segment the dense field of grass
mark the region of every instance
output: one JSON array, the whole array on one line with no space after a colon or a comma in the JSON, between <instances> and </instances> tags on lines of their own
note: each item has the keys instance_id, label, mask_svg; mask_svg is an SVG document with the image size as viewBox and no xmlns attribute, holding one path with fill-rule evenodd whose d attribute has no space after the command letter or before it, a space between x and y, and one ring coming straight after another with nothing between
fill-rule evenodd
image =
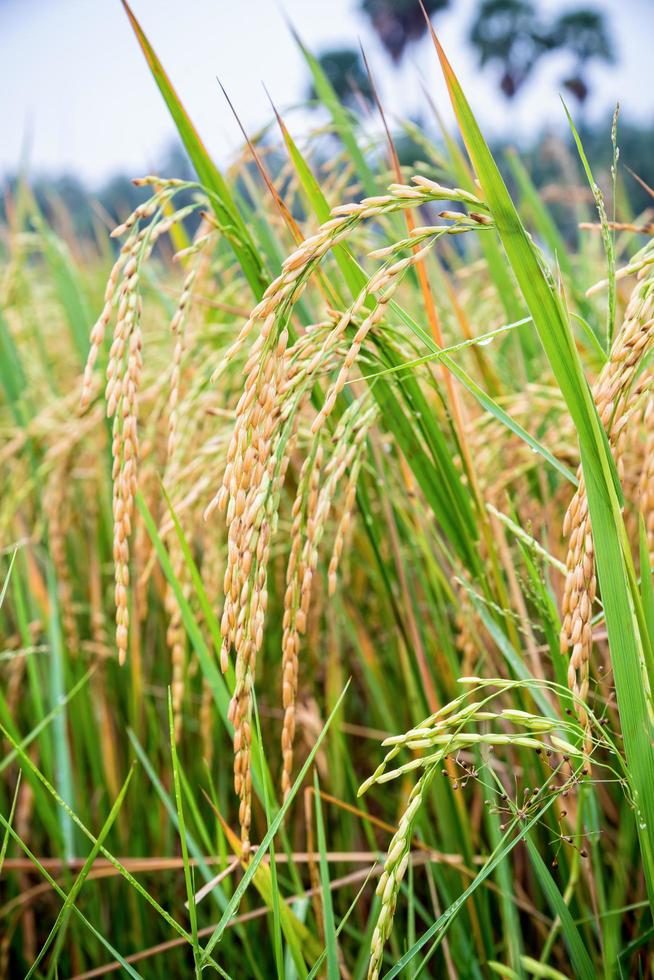
<instances>
[{"instance_id":1,"label":"dense field of grass","mask_svg":"<svg viewBox=\"0 0 654 980\"><path fill-rule=\"evenodd\" d=\"M324 133L296 144L281 117L224 177L213 164L137 23L132 25L197 172L198 182L143 178L143 203L112 235L99 219L96 248L79 249L62 213L56 227L46 226L26 185L6 204L0 320L0 676L0 977L183 977L211 971L230 977L648 977L654 968L654 704L654 414L653 406L654 252L645 215L632 215L616 143L606 205L580 145L577 186L560 187L579 227L575 241L564 239L516 155L494 162L448 61L435 40L464 143L446 132L438 145L411 129L425 157L412 173L400 168L391 139L364 136L305 51L330 132L327 164Z\"/></svg>"}]
</instances>

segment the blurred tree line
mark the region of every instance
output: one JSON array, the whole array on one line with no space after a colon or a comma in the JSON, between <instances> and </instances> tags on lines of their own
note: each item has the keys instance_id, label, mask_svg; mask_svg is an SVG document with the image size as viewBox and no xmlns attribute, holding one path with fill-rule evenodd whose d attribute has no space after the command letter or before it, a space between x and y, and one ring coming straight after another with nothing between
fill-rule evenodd
<instances>
[{"instance_id":1,"label":"blurred tree line","mask_svg":"<svg viewBox=\"0 0 654 980\"><path fill-rule=\"evenodd\" d=\"M468 39L482 69L493 65L502 93L512 99L530 78L544 57L552 53L564 54L567 70L561 79L561 86L583 105L589 94L588 68L595 61L609 63L615 60L615 52L604 16L593 7L574 7L556 16L546 17L538 12L537 4L531 0L479 0L468 28ZM394 0L358 0L359 9L369 20L383 47L395 65L399 64L410 47L423 38L428 30L424 12L433 20L451 6L450 0ZM352 47L326 50L319 56L322 65L340 97L346 102L354 103L357 97L370 102L373 92L359 52Z\"/></svg>"},{"instance_id":2,"label":"blurred tree line","mask_svg":"<svg viewBox=\"0 0 654 980\"><path fill-rule=\"evenodd\" d=\"M78 176L66 174L56 177L36 176L28 181L40 211L49 222L64 231L69 229L81 240L90 240L123 220L145 197L144 189L133 186L129 174L117 174L100 187L90 190ZM518 147L519 154L536 186L545 192L545 198L559 224L566 230L567 205L560 203L551 188L569 185L569 178L561 172L562 150L576 167L573 178L581 188L587 188L571 136L542 133L529 144ZM633 216L653 206L652 198L643 187L624 170L624 164L650 186L654 186L653 129L621 121L618 130L622 184ZM592 126L580 125L580 134L595 175L605 192L610 192L609 172L612 160L611 119L608 115L605 120ZM155 172L184 179L194 179L192 167L181 145L174 145L163 157ZM394 138L401 163L409 167L425 158L424 150L403 133ZM18 178L10 175L0 186L0 221L6 218L6 199L14 196ZM511 185L510 173L502 164L504 151L514 147L491 139L491 148ZM268 150L267 165L273 175L284 166L283 154ZM242 195L248 196L246 186L241 186ZM435 132L429 134L438 142Z\"/></svg>"},{"instance_id":3,"label":"blurred tree line","mask_svg":"<svg viewBox=\"0 0 654 980\"><path fill-rule=\"evenodd\" d=\"M594 62L609 64L617 60L611 34L603 14L592 6L574 5L558 14L546 15L539 8L538 0L477 0L467 31L467 38L481 68L494 72L500 92L507 99L513 99L528 83L543 60L554 53L566 68L560 79L561 89L575 100L577 124L588 158L596 169L596 178L610 170L613 152L610 140L611 118L593 126L586 125L584 109L591 90L588 70ZM359 9L367 18L392 63L399 66L409 49L427 34L425 11L433 23L454 4L447 0L357 0ZM325 50L318 55L318 60L342 102L357 114L368 111L374 104L373 85L360 50L350 47ZM650 186L654 185L654 164L651 151L654 134L654 125L643 127L621 121L619 129L621 160ZM561 156L549 134L541 134L531 145L520 147L521 156L536 186L542 188L561 179ZM637 213L652 205L652 198L638 182L630 178L624 189L632 209ZM397 146L402 163L409 165L421 155L406 137L400 137ZM569 133L563 140L575 158L572 139ZM496 142L492 147L501 161L503 147ZM313 85L306 91L310 99L316 95Z\"/></svg>"},{"instance_id":4,"label":"blurred tree line","mask_svg":"<svg viewBox=\"0 0 654 980\"><path fill-rule=\"evenodd\" d=\"M581 111L590 93L588 70L593 61L612 62L616 56L603 15L591 7L574 7L554 17L543 17L532 0L478 0L466 34L481 67L495 72L501 94L511 100L527 85L540 61L555 52L565 53L567 68L560 85L574 97ZM59 225L64 214L71 230L80 238L94 238L100 228L113 226L120 221L143 199L144 190L134 187L127 175L119 174L91 192L77 176L66 174L56 177L30 176L30 186L43 216ZM410 47L426 35L427 28L420 0L356 0L394 65L400 64ZM339 48L324 51L317 57L340 98L353 112L362 114L371 110L373 103L372 85L359 49ZM654 128L621 121L618 132L621 160L650 186L654 185L654 162L651 152ZM561 155L552 136L544 132L518 150L536 186L545 190L561 181ZM578 127L587 155L601 184L601 174L607 174L611 165L610 118L591 126L584 122L585 114L578 110ZM157 173L192 180L193 170L181 145L173 145L158 163ZM627 177L624 188L634 215L652 205L652 198L638 182ZM425 153L403 134L396 139L401 162L409 167ZM451 0L422 0L428 15L435 20L451 6ZM5 197L15 189L18 177L6 177L0 204L0 216L5 217ZM273 172L282 166L282 157L273 152L267 158ZM557 137L559 149L563 141L575 158L571 135ZM505 147L491 140L492 148L500 160ZM558 209L555 194L551 200L565 225L564 209ZM419 118L416 124L430 130L434 126ZM585 185L581 172L577 170L580 186ZM309 99L316 93L308 86Z\"/></svg>"},{"instance_id":5,"label":"blurred tree line","mask_svg":"<svg viewBox=\"0 0 654 980\"><path fill-rule=\"evenodd\" d=\"M49 223L65 231L70 230L79 239L92 239L107 229L111 229L121 222L148 196L149 192L134 185L132 179L136 174L117 173L97 188L90 189L80 177L69 173L53 176L27 173L24 177L27 181L34 199L41 213ZM193 168L181 143L172 143L153 171L164 176L170 176L191 180L195 179ZM0 219L6 219L7 198L15 198L21 175L13 174L5 178L3 187L0 182ZM183 207L185 191L178 196L179 205Z\"/></svg>"}]
</instances>

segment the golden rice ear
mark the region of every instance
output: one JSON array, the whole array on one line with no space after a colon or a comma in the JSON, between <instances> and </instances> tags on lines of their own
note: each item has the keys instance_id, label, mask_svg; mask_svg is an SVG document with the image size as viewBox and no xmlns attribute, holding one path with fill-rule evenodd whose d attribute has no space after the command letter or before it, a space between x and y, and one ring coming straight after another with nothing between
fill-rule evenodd
<instances>
[{"instance_id":1,"label":"golden rice ear","mask_svg":"<svg viewBox=\"0 0 654 980\"><path fill-rule=\"evenodd\" d=\"M172 211L170 203L175 193L188 185L183 182L147 178L146 183L156 183L155 195L136 208L124 223L115 230L116 235L129 234L113 266L106 286L102 313L91 331L90 346L82 384L82 407L88 405L91 396L93 369L116 303L115 323L107 367L105 394L107 418L112 419L113 550L115 589L116 622L115 639L119 663L124 665L127 655L129 632L129 566L133 511L138 482L139 451L137 406L143 371L140 282L142 266L150 257L158 241L200 206L194 203ZM152 219L142 227L140 223Z\"/></svg>"},{"instance_id":2,"label":"golden rice ear","mask_svg":"<svg viewBox=\"0 0 654 980\"><path fill-rule=\"evenodd\" d=\"M300 638L305 629L320 543L338 481L352 464L372 417L368 412L348 423L352 441L338 440L325 472L325 485L319 490L321 449L319 439L331 417L369 334L385 319L392 297L406 271L422 261L437 235L480 227L476 221L462 229L458 212L454 225L428 229L426 246L413 251L414 242L399 243L398 249L412 248L412 254L387 263L366 279L347 310L332 315L328 324L314 324L289 348L289 315L324 257L364 221L435 200L455 199L483 210L484 204L470 193L417 179L413 185L392 185L389 193L332 209L330 218L283 262L281 274L269 285L218 369L220 373L242 348L256 327L259 331L250 349L222 484L206 510L206 518L216 509L225 510L228 530L228 561L224 579L221 664L224 671L234 650L236 680L229 716L234 725L234 786L239 797L243 846L248 847L251 808L250 737L253 686L256 673L256 659L263 641L267 595L267 571L271 538L277 518L278 501L295 435L299 407L320 371L339 368L310 427L316 450L305 463L293 514L294 520L284 616L282 679L284 718L282 737L282 790L286 796L291 784ZM345 338L349 328L355 330L352 340Z\"/></svg>"},{"instance_id":3,"label":"golden rice ear","mask_svg":"<svg viewBox=\"0 0 654 980\"><path fill-rule=\"evenodd\" d=\"M44 499L44 510L47 523L47 531L50 553L57 581L59 602L64 636L69 653L73 656L77 656L79 651L79 638L73 600L73 579L66 548L66 538L70 528L71 514L71 502L66 493L72 462L70 450L65 449L56 453L50 452L53 464L47 483Z\"/></svg>"},{"instance_id":4,"label":"golden rice ear","mask_svg":"<svg viewBox=\"0 0 654 980\"><path fill-rule=\"evenodd\" d=\"M637 446L639 450L636 455L636 465L640 473L638 485L638 493L639 509L643 516L645 527L650 563L654 562L654 401L649 397L643 416L643 426L645 430L645 440Z\"/></svg>"},{"instance_id":5,"label":"golden rice ear","mask_svg":"<svg viewBox=\"0 0 654 980\"><path fill-rule=\"evenodd\" d=\"M642 360L654 344L654 276L637 283L631 297L622 327L615 339L609 360L604 367L593 389L593 393L600 419L606 430L618 471L622 471L628 433L631 425L640 423L641 415L637 410L644 393L641 385L633 389ZM563 532L568 541L566 564L567 571L561 605L561 651L571 653L568 680L570 688L583 703L587 699L589 687L589 668L592 646L592 611L597 589L594 548L585 487L580 468L578 489L573 497L564 518ZM646 475L650 467L646 461L641 479L645 514L650 505ZM576 701L576 709L582 724L587 724L587 716L583 705Z\"/></svg>"},{"instance_id":6,"label":"golden rice ear","mask_svg":"<svg viewBox=\"0 0 654 980\"><path fill-rule=\"evenodd\" d=\"M293 521L291 531L291 546L287 570L287 583L284 602L282 650L282 703L284 715L281 743L283 765L281 783L283 798L287 797L292 784L293 746L295 735L295 714L298 679L299 650L302 636L306 630L306 624L311 595L313 573L315 569L314 553L318 557L315 542L317 527L316 522L323 447L318 443L314 451L306 457L300 476L296 498L293 507ZM306 534L306 543L303 548L303 541Z\"/></svg>"}]
</instances>

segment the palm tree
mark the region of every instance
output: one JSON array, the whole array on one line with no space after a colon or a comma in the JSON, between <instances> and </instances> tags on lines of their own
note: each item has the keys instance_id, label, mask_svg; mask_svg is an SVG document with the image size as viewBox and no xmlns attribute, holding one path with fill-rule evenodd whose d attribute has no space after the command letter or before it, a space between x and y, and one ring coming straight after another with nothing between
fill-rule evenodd
<instances>
[{"instance_id":1,"label":"palm tree","mask_svg":"<svg viewBox=\"0 0 654 980\"><path fill-rule=\"evenodd\" d=\"M373 95L370 80L359 51L347 48L335 48L322 52L318 58L320 64L341 102L352 107L356 107L357 101L372 102ZM317 97L313 84L309 91L309 97L313 99Z\"/></svg>"},{"instance_id":2,"label":"palm tree","mask_svg":"<svg viewBox=\"0 0 654 980\"><path fill-rule=\"evenodd\" d=\"M591 9L579 9L561 15L550 30L554 47L567 50L574 56L575 64L571 75L564 80L563 85L583 104L588 94L588 84L585 76L588 63L594 59L610 62L614 60L614 52L601 14Z\"/></svg>"},{"instance_id":3,"label":"palm tree","mask_svg":"<svg viewBox=\"0 0 654 980\"><path fill-rule=\"evenodd\" d=\"M613 53L603 15L592 8L579 8L565 13L552 22L543 21L538 15L535 4L529 0L479 0L476 14L469 33L470 42L477 49L481 66L495 63L500 65L500 86L507 98L512 98L529 78L543 56L554 51L566 51L573 55L574 65L571 73L562 83L582 104L588 95L587 66L593 59L612 61ZM368 16L385 49L396 64L401 60L408 46L421 38L428 28L419 0L359 0L360 9ZM449 0L424 0L424 7L430 17L449 7Z\"/></svg>"},{"instance_id":4,"label":"palm tree","mask_svg":"<svg viewBox=\"0 0 654 980\"><path fill-rule=\"evenodd\" d=\"M383 45L395 63L400 61L408 43L419 39L424 35L426 28L425 18L419 2L415 0L362 0L360 7L370 19ZM449 5L449 0L423 0L424 8L430 17Z\"/></svg>"},{"instance_id":5,"label":"palm tree","mask_svg":"<svg viewBox=\"0 0 654 980\"><path fill-rule=\"evenodd\" d=\"M533 4L527 0L483 0L470 32L470 41L478 51L481 67L493 62L499 62L501 69L500 87L508 98L513 98L527 79L541 56L552 47L551 33L539 22Z\"/></svg>"}]
</instances>

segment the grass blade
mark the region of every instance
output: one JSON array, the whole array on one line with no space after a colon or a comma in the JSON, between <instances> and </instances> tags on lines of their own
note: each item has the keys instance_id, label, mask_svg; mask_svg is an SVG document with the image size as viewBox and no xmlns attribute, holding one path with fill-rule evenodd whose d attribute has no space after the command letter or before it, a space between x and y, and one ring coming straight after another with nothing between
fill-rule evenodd
<instances>
[{"instance_id":1,"label":"grass blade","mask_svg":"<svg viewBox=\"0 0 654 980\"><path fill-rule=\"evenodd\" d=\"M237 887L220 920L205 947L203 961L205 961L222 937L228 922L236 911L245 892L257 868L279 828L312 763L314 758L328 731L331 724L341 705L349 687L349 680L346 685L300 771L286 799L276 815L250 863L245 874Z\"/></svg>"},{"instance_id":2,"label":"grass blade","mask_svg":"<svg viewBox=\"0 0 654 980\"><path fill-rule=\"evenodd\" d=\"M184 869L184 877L186 889L192 940L195 971L196 978L200 977L201 973L199 965L200 949L198 937L197 912L195 903L194 890L187 843L177 754L175 741L174 722L171 691L169 687L168 692L168 708L170 747L173 772L173 780L179 833Z\"/></svg>"},{"instance_id":3,"label":"grass blade","mask_svg":"<svg viewBox=\"0 0 654 980\"><path fill-rule=\"evenodd\" d=\"M569 951L576 976L582 980L594 980L597 974L569 910L556 884L544 862L534 841L527 835L526 843L531 861L540 884L553 910L560 920L564 939Z\"/></svg>"},{"instance_id":4,"label":"grass blade","mask_svg":"<svg viewBox=\"0 0 654 980\"><path fill-rule=\"evenodd\" d=\"M320 877L322 889L322 904L325 936L326 942L327 974L328 980L338 980L340 973L338 963L338 955L334 915L330 886L328 865L326 859L326 849L325 831L320 798L320 790L317 772L314 771L314 801L316 820L318 845L320 858Z\"/></svg>"},{"instance_id":5,"label":"grass blade","mask_svg":"<svg viewBox=\"0 0 654 980\"><path fill-rule=\"evenodd\" d=\"M98 835L84 864L70 890L47 938L38 955L27 974L26 979L33 976L55 937L57 937L57 943L53 952L53 958L50 970L55 966L62 943L65 931L65 923L71 909L79 894L103 843L111 828L121 808L134 771L134 765L132 765L120 791Z\"/></svg>"}]
</instances>

